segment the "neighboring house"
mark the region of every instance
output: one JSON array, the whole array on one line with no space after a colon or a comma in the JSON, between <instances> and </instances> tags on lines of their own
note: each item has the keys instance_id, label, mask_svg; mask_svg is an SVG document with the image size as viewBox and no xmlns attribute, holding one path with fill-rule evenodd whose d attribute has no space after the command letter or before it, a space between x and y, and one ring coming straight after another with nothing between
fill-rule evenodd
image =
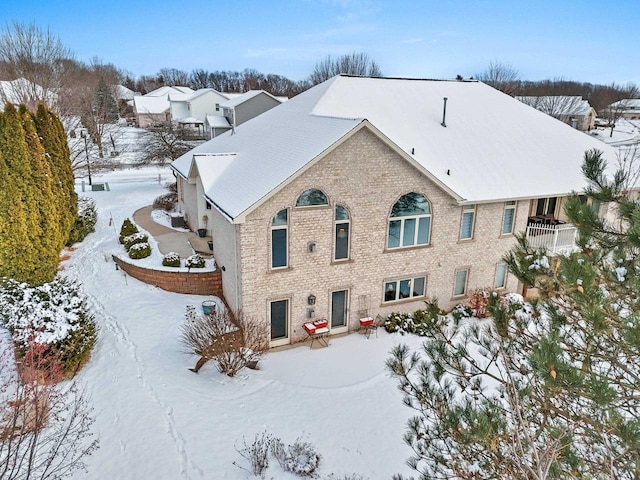
<instances>
[{"instance_id":1,"label":"neighboring house","mask_svg":"<svg viewBox=\"0 0 640 480\"><path fill-rule=\"evenodd\" d=\"M206 115L204 124L205 136L207 139L211 139L231 129L231 126L225 116L219 115Z\"/></svg>"},{"instance_id":2,"label":"neighboring house","mask_svg":"<svg viewBox=\"0 0 640 480\"><path fill-rule=\"evenodd\" d=\"M31 108L36 106L39 101L44 101L50 107L54 106L57 100L58 96L55 92L46 90L41 86L31 82L24 78L20 78L10 81L0 81L0 104L10 103L17 106L23 103L27 105Z\"/></svg>"},{"instance_id":3,"label":"neighboring house","mask_svg":"<svg viewBox=\"0 0 640 480\"><path fill-rule=\"evenodd\" d=\"M517 96L516 98L522 102L572 126L572 127L582 131L590 131L595 127L596 111L591 106L587 100L583 100L581 96Z\"/></svg>"},{"instance_id":4,"label":"neighboring house","mask_svg":"<svg viewBox=\"0 0 640 480\"><path fill-rule=\"evenodd\" d=\"M192 93L183 94L173 93L169 93L169 99L171 106L171 114L172 120L177 121L186 118L194 118L203 124L207 115L223 115L219 105L228 100L225 95L211 88L200 89Z\"/></svg>"},{"instance_id":5,"label":"neighboring house","mask_svg":"<svg viewBox=\"0 0 640 480\"><path fill-rule=\"evenodd\" d=\"M640 99L623 99L612 104L605 108L605 112L615 112L619 114L615 116L620 117L630 120L640 120Z\"/></svg>"},{"instance_id":6,"label":"neighboring house","mask_svg":"<svg viewBox=\"0 0 640 480\"><path fill-rule=\"evenodd\" d=\"M282 97L276 97L263 90L251 90L236 96L220 104L223 111L223 115L231 126L238 126L251 119L267 111L283 102Z\"/></svg>"},{"instance_id":7,"label":"neighboring house","mask_svg":"<svg viewBox=\"0 0 640 480\"><path fill-rule=\"evenodd\" d=\"M301 326L311 318L328 318L331 335L357 329L360 318L423 308L425 299L437 298L441 307L448 308L464 300L475 288L488 287L514 292L523 288L509 273L501 257L516 244L515 233L531 229L529 236L556 246L576 229L561 222L563 198L586 187L580 169L586 149L598 148L614 159L612 148L559 122L478 81L441 81L352 77L340 75L317 86L235 128L235 133L222 135L200 145L171 164L178 180L179 204L191 228L206 228L212 237L214 257L222 275L224 296L230 307L271 324L271 346L301 341L307 336Z\"/></svg>"},{"instance_id":8,"label":"neighboring house","mask_svg":"<svg viewBox=\"0 0 640 480\"><path fill-rule=\"evenodd\" d=\"M171 121L171 116L169 94L191 94L195 92L189 87L173 86L164 86L144 95L135 95L133 98L133 107L137 126L141 128L147 128L154 125Z\"/></svg>"}]
</instances>

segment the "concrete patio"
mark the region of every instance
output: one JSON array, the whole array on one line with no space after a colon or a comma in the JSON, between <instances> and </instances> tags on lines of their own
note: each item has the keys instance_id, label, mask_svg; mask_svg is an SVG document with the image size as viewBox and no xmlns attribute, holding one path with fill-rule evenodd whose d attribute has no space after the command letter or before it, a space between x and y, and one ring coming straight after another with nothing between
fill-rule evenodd
<instances>
[{"instance_id":1,"label":"concrete patio","mask_svg":"<svg viewBox=\"0 0 640 480\"><path fill-rule=\"evenodd\" d=\"M158 242L158 248L162 254L167 254L171 252L175 252L179 254L181 258L186 258L195 253L199 253L206 258L212 257L213 253L209 248L208 243L212 238L211 236L199 237L197 233L193 232L182 232L160 224L154 221L151 215L153 208L152 206L146 206L136 211L133 215L134 222L149 233Z\"/></svg>"}]
</instances>

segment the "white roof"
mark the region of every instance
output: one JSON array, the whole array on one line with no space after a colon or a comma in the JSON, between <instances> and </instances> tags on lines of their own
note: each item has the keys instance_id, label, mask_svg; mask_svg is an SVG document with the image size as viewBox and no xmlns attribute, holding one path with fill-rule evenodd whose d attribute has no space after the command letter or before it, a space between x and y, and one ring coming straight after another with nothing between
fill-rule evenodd
<instances>
[{"instance_id":1,"label":"white roof","mask_svg":"<svg viewBox=\"0 0 640 480\"><path fill-rule=\"evenodd\" d=\"M132 100L134 96L134 92L130 89L122 85L116 85L116 96L118 99L131 100Z\"/></svg>"},{"instance_id":2,"label":"white roof","mask_svg":"<svg viewBox=\"0 0 640 480\"><path fill-rule=\"evenodd\" d=\"M35 94L38 99L44 99L47 103L51 103L55 102L57 98L57 94L51 90L47 91L41 86L33 83L22 77L11 81L0 81L0 103L11 103L15 105L28 101L33 100L32 96Z\"/></svg>"},{"instance_id":3,"label":"white roof","mask_svg":"<svg viewBox=\"0 0 640 480\"><path fill-rule=\"evenodd\" d=\"M160 114L166 112L170 107L170 102L166 96L142 96L136 95L133 99L135 111L139 114Z\"/></svg>"},{"instance_id":4,"label":"white roof","mask_svg":"<svg viewBox=\"0 0 640 480\"><path fill-rule=\"evenodd\" d=\"M518 100L549 115L586 115L593 109L588 101L579 96L568 96L516 96Z\"/></svg>"},{"instance_id":5,"label":"white roof","mask_svg":"<svg viewBox=\"0 0 640 480\"><path fill-rule=\"evenodd\" d=\"M282 100L281 100L267 92L263 90L250 90L242 94L235 96L224 102L220 103L220 106L224 108L233 108L259 95L263 94L267 95L282 104Z\"/></svg>"},{"instance_id":6,"label":"white roof","mask_svg":"<svg viewBox=\"0 0 640 480\"><path fill-rule=\"evenodd\" d=\"M172 93L185 94L191 94L195 92L189 87L175 86L162 86L157 89L150 92L144 95L148 97L154 97L167 96Z\"/></svg>"},{"instance_id":7,"label":"white roof","mask_svg":"<svg viewBox=\"0 0 640 480\"><path fill-rule=\"evenodd\" d=\"M207 124L211 127L218 128L232 128L225 116L219 115L206 115L205 119Z\"/></svg>"},{"instance_id":8,"label":"white roof","mask_svg":"<svg viewBox=\"0 0 640 480\"><path fill-rule=\"evenodd\" d=\"M200 173L205 195L231 218L239 217L354 129L366 121L407 158L460 202L471 203L561 195L586 187L581 171L584 151L599 148L611 162L615 157L611 147L537 110L531 108L481 82L370 78L352 77L340 75L319 85L237 127L234 134L227 132L199 146L173 162L172 166L180 175L188 176L195 153L235 154L234 160L213 178ZM444 97L448 98L445 128L442 123Z\"/></svg>"},{"instance_id":9,"label":"white roof","mask_svg":"<svg viewBox=\"0 0 640 480\"><path fill-rule=\"evenodd\" d=\"M618 109L621 105L624 109L635 110L640 109L640 99L625 99L615 102L608 107L608 109Z\"/></svg>"}]
</instances>

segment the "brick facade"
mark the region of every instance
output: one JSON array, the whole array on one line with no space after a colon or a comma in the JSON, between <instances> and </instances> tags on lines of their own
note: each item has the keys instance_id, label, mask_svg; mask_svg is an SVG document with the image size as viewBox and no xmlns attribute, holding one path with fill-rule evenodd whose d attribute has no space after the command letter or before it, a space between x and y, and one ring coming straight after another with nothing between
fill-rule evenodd
<instances>
[{"instance_id":1,"label":"brick facade","mask_svg":"<svg viewBox=\"0 0 640 480\"><path fill-rule=\"evenodd\" d=\"M240 263L242 308L244 313L269 320L270 300L289 299L290 342L303 340L306 336L301 326L307 319L309 294L316 296L315 311L316 318L330 318L331 291L348 290L348 305L349 331L358 326L360 304L368 298L370 316L385 315L393 311L412 311L424 306L424 299L384 303L384 281L419 276L427 277L426 298L438 297L440 307L449 308L465 299L453 297L454 274L457 268L469 268L468 291L481 287L493 287L496 265L501 262L501 257L516 243L513 235L501 236L504 202L477 205L473 240L459 241L462 210L456 201L393 150L369 129L363 128L315 163L247 216L245 223L240 224ZM432 214L430 245L395 250L386 248L390 209L400 197L409 192L421 193L430 201ZM281 270L270 270L270 225L274 215L285 207L289 213L288 246L288 267ZM351 256L347 262L333 262L334 234L334 213L336 205L342 205L349 211L351 220ZM330 206L294 207L300 193L311 188L319 189L327 195ZM518 202L514 231L523 231L526 225L529 202ZM508 277L507 290L517 290L517 279ZM315 252L309 252L308 245L311 241L316 244Z\"/></svg>"},{"instance_id":2,"label":"brick facade","mask_svg":"<svg viewBox=\"0 0 640 480\"><path fill-rule=\"evenodd\" d=\"M197 271L197 269L193 269L189 272L185 272L157 270L140 267L127 262L116 256L112 256L113 259L119 267L129 275L145 283L156 286L167 291L184 294L207 295L214 295L223 298L222 289L222 279L220 271Z\"/></svg>"}]
</instances>

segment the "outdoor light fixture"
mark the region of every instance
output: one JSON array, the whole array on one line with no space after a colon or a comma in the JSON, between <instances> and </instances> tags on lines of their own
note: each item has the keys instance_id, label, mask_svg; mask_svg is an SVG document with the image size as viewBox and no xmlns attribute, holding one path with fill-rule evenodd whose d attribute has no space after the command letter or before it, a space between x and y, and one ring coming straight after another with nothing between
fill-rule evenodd
<instances>
[{"instance_id":1,"label":"outdoor light fixture","mask_svg":"<svg viewBox=\"0 0 640 480\"><path fill-rule=\"evenodd\" d=\"M309 295L307 301L308 299L308 305L315 305L316 299L316 297L312 294L313 295Z\"/></svg>"}]
</instances>

